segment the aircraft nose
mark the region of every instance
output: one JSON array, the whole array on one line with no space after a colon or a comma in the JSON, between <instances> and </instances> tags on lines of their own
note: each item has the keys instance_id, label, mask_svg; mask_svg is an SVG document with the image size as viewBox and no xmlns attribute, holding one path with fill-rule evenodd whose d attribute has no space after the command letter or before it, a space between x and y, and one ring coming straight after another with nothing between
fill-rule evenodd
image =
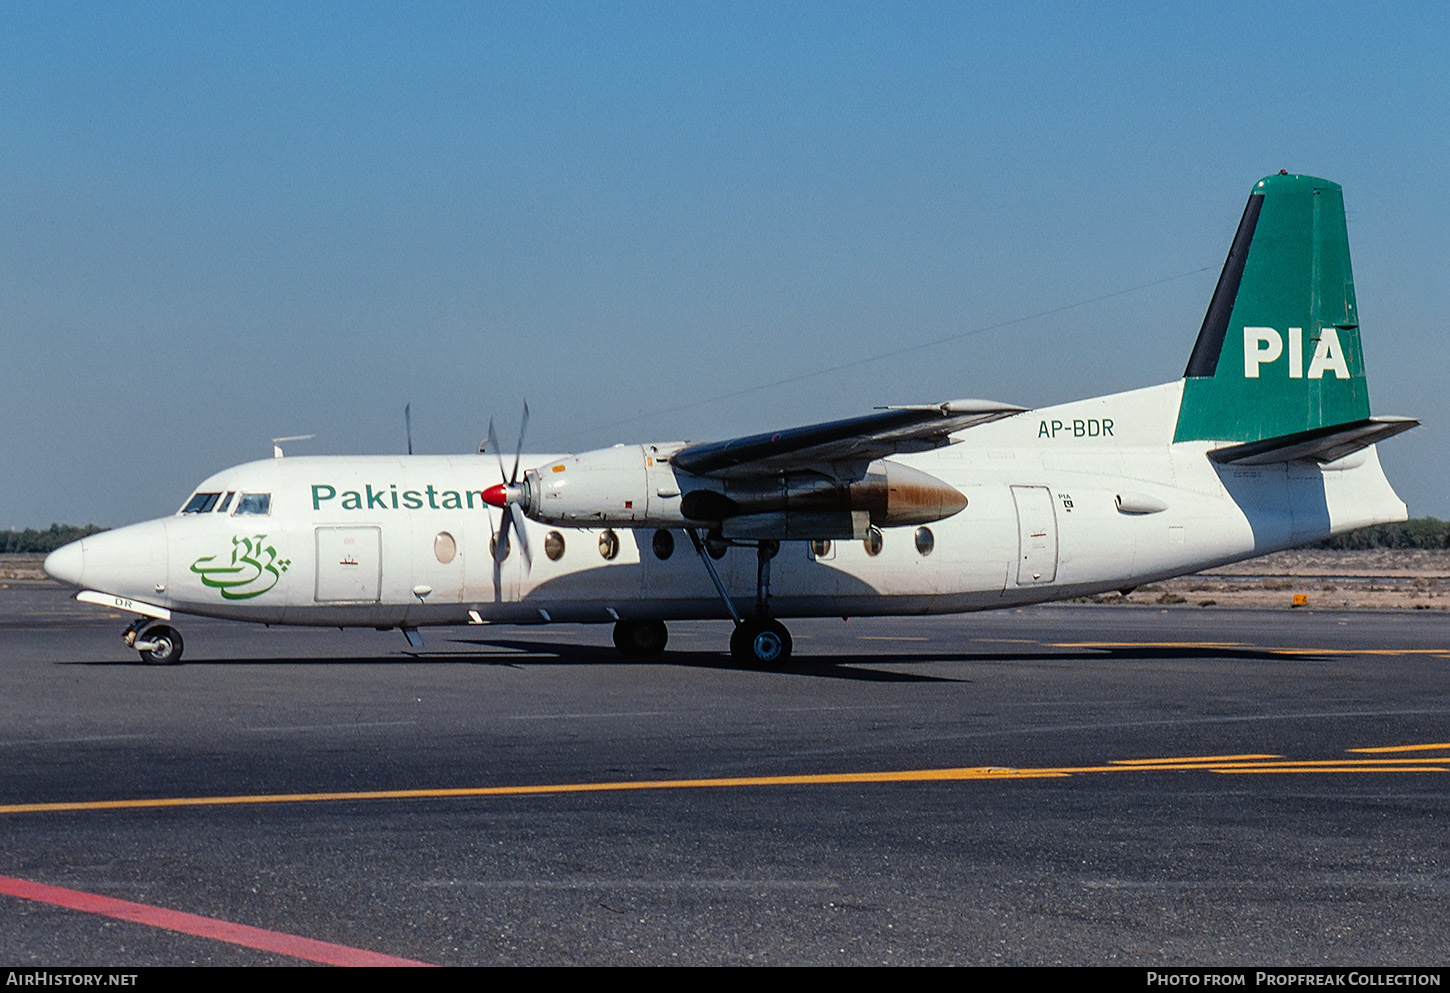
<instances>
[{"instance_id":1,"label":"aircraft nose","mask_svg":"<svg viewBox=\"0 0 1450 993\"><path fill-rule=\"evenodd\" d=\"M167 519L160 519L94 534L55 550L45 561L44 568L54 578L69 585L126 597L143 598L163 592L167 585L168 548Z\"/></svg>"},{"instance_id":2,"label":"aircraft nose","mask_svg":"<svg viewBox=\"0 0 1450 993\"><path fill-rule=\"evenodd\" d=\"M84 565L84 539L64 545L50 553L45 560L43 566L45 572L53 578L63 583L74 586L82 585L82 577Z\"/></svg>"}]
</instances>

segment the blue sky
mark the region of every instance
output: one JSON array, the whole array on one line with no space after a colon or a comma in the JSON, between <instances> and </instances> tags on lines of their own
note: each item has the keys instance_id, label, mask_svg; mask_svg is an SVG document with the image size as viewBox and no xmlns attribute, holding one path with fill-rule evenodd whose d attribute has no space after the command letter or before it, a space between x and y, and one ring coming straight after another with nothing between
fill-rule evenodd
<instances>
[{"instance_id":1,"label":"blue sky","mask_svg":"<svg viewBox=\"0 0 1450 993\"><path fill-rule=\"evenodd\" d=\"M0 341L7 373L0 395L0 527L69 522L117 525L170 512L209 472L269 454L272 436L316 433L296 454L399 452L404 446L402 406L411 401L418 452L472 452L493 415L507 438L528 398L531 449L574 450L625 441L716 438L867 412L873 405L980 396L1036 406L1178 378L1252 182L1281 168L1328 177L1344 185L1374 411L1422 417L1426 426L1384 445L1385 467L1414 515L1450 516L1444 453L1450 288L1450 8L1443 4L1062 4L654 3L206 4L45 2L0 5Z\"/></svg>"}]
</instances>

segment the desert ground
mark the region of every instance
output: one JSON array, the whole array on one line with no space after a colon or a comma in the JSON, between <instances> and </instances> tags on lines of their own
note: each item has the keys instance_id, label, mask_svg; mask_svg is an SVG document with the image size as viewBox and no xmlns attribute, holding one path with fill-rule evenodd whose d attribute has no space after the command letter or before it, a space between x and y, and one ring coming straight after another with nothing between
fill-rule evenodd
<instances>
[{"instance_id":1,"label":"desert ground","mask_svg":"<svg viewBox=\"0 0 1450 993\"><path fill-rule=\"evenodd\" d=\"M1084 602L1196 607L1355 609L1450 609L1450 550L1388 549L1347 551L1298 549L1280 552L1170 580L1143 585L1126 596L1115 594L1084 598Z\"/></svg>"}]
</instances>

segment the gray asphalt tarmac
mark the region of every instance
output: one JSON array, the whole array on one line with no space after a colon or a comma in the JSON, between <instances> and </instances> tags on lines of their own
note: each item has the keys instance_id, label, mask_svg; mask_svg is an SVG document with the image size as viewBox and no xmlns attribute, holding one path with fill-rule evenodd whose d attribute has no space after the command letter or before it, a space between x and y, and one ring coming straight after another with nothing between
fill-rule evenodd
<instances>
[{"instance_id":1,"label":"gray asphalt tarmac","mask_svg":"<svg viewBox=\"0 0 1450 993\"><path fill-rule=\"evenodd\" d=\"M1443 965L1450 957L1445 911L1450 890L1450 635L1444 615L1056 606L961 617L793 622L797 656L784 672L744 671L729 660L723 623L673 624L666 659L648 666L616 662L607 627L463 628L428 631L425 652L411 657L397 632L271 629L180 618L187 663L171 668L144 667L118 639L125 622L45 584L0 588L0 876L436 964L1024 964ZM10 965L296 964L300 959L187 932L0 895L0 960Z\"/></svg>"}]
</instances>

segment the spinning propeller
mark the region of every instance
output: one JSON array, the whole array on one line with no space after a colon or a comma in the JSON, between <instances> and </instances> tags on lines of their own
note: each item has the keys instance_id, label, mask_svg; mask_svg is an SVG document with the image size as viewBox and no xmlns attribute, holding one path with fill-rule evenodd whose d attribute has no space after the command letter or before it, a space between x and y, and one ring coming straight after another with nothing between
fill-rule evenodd
<instances>
[{"instance_id":1,"label":"spinning propeller","mask_svg":"<svg viewBox=\"0 0 1450 993\"><path fill-rule=\"evenodd\" d=\"M525 400L512 472L506 475L492 419L489 424L487 446L494 451L498 460L502 482L485 489L482 494L484 501L502 509L502 517L493 555L496 587L501 563L507 555L509 532L511 528L517 536L527 569L531 567L531 554L522 521L524 514L522 503L526 496L526 487L518 482L519 470L524 437L529 418L529 408Z\"/></svg>"}]
</instances>

